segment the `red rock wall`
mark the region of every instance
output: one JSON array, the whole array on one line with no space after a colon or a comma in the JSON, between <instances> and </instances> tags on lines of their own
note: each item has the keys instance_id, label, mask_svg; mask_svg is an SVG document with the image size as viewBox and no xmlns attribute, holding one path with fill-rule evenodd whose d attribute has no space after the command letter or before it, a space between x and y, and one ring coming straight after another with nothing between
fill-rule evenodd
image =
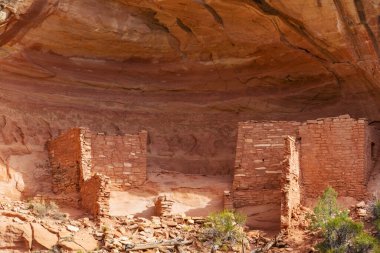
<instances>
[{"instance_id":1,"label":"red rock wall","mask_svg":"<svg viewBox=\"0 0 380 253\"><path fill-rule=\"evenodd\" d=\"M300 182L299 179L300 173L299 150L299 144L295 138L290 136L285 139L285 159L283 163L282 177L281 182L281 192L282 196L281 201L281 228L286 229L292 226L293 221L292 216L299 206L301 202Z\"/></svg>"},{"instance_id":2,"label":"red rock wall","mask_svg":"<svg viewBox=\"0 0 380 253\"><path fill-rule=\"evenodd\" d=\"M300 157L303 189L303 194L305 198L314 198L320 195L327 186L331 186L336 189L341 196L348 196L355 197L360 199L364 197L366 192L366 186L371 168L368 164L368 147L366 141L368 137L368 122L362 119L356 120L345 115L334 118L328 118L308 121L301 126L299 130L301 138L301 155Z\"/></svg>"},{"instance_id":3,"label":"red rock wall","mask_svg":"<svg viewBox=\"0 0 380 253\"><path fill-rule=\"evenodd\" d=\"M75 128L69 130L52 141L48 144L50 163L52 171L53 180L52 187L54 193L70 193L79 191L80 171L81 150L80 137L80 128Z\"/></svg>"},{"instance_id":4,"label":"red rock wall","mask_svg":"<svg viewBox=\"0 0 380 253\"><path fill-rule=\"evenodd\" d=\"M109 216L109 211L110 189L110 181L108 177L99 174L95 174L89 179L83 182L83 184L80 190L81 202L82 207L95 217L105 217Z\"/></svg>"},{"instance_id":5,"label":"red rock wall","mask_svg":"<svg viewBox=\"0 0 380 253\"><path fill-rule=\"evenodd\" d=\"M109 136L102 134L93 134L91 139L92 155L92 173L99 173L110 177L113 185L117 187L124 188L131 186L137 186L142 184L146 181L147 173L147 157L147 151L146 147L147 143L147 131L143 131L136 135Z\"/></svg>"},{"instance_id":6,"label":"red rock wall","mask_svg":"<svg viewBox=\"0 0 380 253\"><path fill-rule=\"evenodd\" d=\"M282 167L281 163L284 159L285 151L284 139L289 135L296 135L297 129L300 123L296 122L287 122L283 121L277 122L262 122L248 121L239 123L238 130L238 135L236 157L233 184L233 190L234 206L238 207L259 205L275 203L280 209L281 190L280 183Z\"/></svg>"}]
</instances>

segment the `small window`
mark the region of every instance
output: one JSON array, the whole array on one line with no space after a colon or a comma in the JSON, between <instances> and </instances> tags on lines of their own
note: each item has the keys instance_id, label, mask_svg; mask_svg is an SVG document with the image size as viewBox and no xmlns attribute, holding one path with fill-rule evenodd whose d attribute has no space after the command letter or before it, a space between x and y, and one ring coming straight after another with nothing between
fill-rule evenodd
<instances>
[{"instance_id":1,"label":"small window","mask_svg":"<svg viewBox=\"0 0 380 253\"><path fill-rule=\"evenodd\" d=\"M376 160L376 152L377 154L376 150L376 146L374 142L371 142L371 158L372 160Z\"/></svg>"}]
</instances>

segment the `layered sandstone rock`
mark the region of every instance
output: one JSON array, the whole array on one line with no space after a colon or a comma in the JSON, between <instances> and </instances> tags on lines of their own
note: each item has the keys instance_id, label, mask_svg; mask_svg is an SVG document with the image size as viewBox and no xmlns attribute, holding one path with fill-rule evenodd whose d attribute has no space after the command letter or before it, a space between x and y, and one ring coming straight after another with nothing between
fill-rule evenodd
<instances>
[{"instance_id":1,"label":"layered sandstone rock","mask_svg":"<svg viewBox=\"0 0 380 253\"><path fill-rule=\"evenodd\" d=\"M323 1L285 0L164 0L160 1L140 0L0 0L0 138L1 188L8 188L16 198L23 194L30 195L51 189L51 179L45 144L49 138L68 128L80 126L89 127L95 131L113 134L134 133L143 129L148 130L148 170L164 169L190 173L215 174L230 174L235 154L237 122L250 119L301 120L349 113L353 116L375 119L379 116L379 42L380 38L378 18L380 7L380 1L348 0Z\"/></svg>"}]
</instances>

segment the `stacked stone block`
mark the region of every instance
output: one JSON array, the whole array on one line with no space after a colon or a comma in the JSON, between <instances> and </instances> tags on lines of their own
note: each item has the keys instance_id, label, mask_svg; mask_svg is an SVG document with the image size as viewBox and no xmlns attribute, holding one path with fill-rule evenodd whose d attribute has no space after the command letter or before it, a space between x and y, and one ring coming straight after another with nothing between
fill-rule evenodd
<instances>
[{"instance_id":1,"label":"stacked stone block","mask_svg":"<svg viewBox=\"0 0 380 253\"><path fill-rule=\"evenodd\" d=\"M281 189L291 196L298 196L298 186L300 188L304 199L318 197L328 185L336 189L341 196L348 196L360 199L366 197L366 186L379 154L380 137L378 124L370 127L366 119L352 119L348 114L337 117L309 120L303 123L282 121L270 122L263 122L251 121L239 123L237 147L233 185L233 200L235 208L268 204L280 203L284 197L289 198L284 202L293 202L298 203L298 197L294 199L285 196L281 197ZM288 135L300 140L299 161L299 181L292 170L298 166L289 166L289 153L295 152L292 142L287 137ZM284 208L287 204L291 210L292 203L284 203Z\"/></svg>"},{"instance_id":2,"label":"stacked stone block","mask_svg":"<svg viewBox=\"0 0 380 253\"><path fill-rule=\"evenodd\" d=\"M374 121L370 123L369 122L366 144L366 151L365 155L367 163L367 173L366 178L370 179L370 176L375 168L375 167L379 165L380 151L380 122L378 121Z\"/></svg>"},{"instance_id":3,"label":"stacked stone block","mask_svg":"<svg viewBox=\"0 0 380 253\"><path fill-rule=\"evenodd\" d=\"M110 179L104 175L96 174L89 179L83 182L80 192L81 199L81 203L82 207L95 217L108 217L109 215L110 186Z\"/></svg>"},{"instance_id":4,"label":"stacked stone block","mask_svg":"<svg viewBox=\"0 0 380 253\"><path fill-rule=\"evenodd\" d=\"M368 163L367 151L368 122L364 119L355 120L346 115L333 118L326 118L314 120L310 120L302 124L299 129L301 140L301 152L300 163L301 163L303 194L305 198L314 198L320 195L327 186L331 186L336 189L341 196L348 196L360 199L364 198L366 193L366 187L369 177L369 172L372 168Z\"/></svg>"},{"instance_id":5,"label":"stacked stone block","mask_svg":"<svg viewBox=\"0 0 380 253\"><path fill-rule=\"evenodd\" d=\"M146 158L147 132L143 131L135 135L109 136L102 134L95 134L86 128L73 128L48 143L50 161L53 177L53 192L59 194L71 194L76 200L80 196L82 206L95 216L108 216L109 208L110 189L124 189L128 187L142 185L145 181L147 176L146 165Z\"/></svg>"},{"instance_id":6,"label":"stacked stone block","mask_svg":"<svg viewBox=\"0 0 380 253\"><path fill-rule=\"evenodd\" d=\"M249 121L240 123L239 124L236 157L234 172L233 187L234 208L238 208L246 206L250 206L270 204L277 204L280 210L281 189L280 180L281 182L282 164L285 153L285 146L284 139L289 135L295 136L300 122L288 122L284 121L276 122L272 121L266 122Z\"/></svg>"},{"instance_id":7,"label":"stacked stone block","mask_svg":"<svg viewBox=\"0 0 380 253\"><path fill-rule=\"evenodd\" d=\"M75 128L76 129L71 129L66 132L50 142L48 144L50 163L52 171L52 189L54 193L71 193L79 191L80 173L81 147L80 141L80 137L81 129Z\"/></svg>"},{"instance_id":8,"label":"stacked stone block","mask_svg":"<svg viewBox=\"0 0 380 253\"><path fill-rule=\"evenodd\" d=\"M161 195L163 196L158 196L155 202L155 212L157 216L161 216L163 217L170 216L172 212L172 207L174 203L174 201L167 196L165 195Z\"/></svg>"},{"instance_id":9,"label":"stacked stone block","mask_svg":"<svg viewBox=\"0 0 380 253\"><path fill-rule=\"evenodd\" d=\"M299 207L301 202L300 182L299 181L300 173L299 150L299 144L296 138L288 136L285 140L285 159L283 163L283 168L281 182L281 195L282 193L281 202L281 229L288 229L293 225L294 219L292 219Z\"/></svg>"},{"instance_id":10,"label":"stacked stone block","mask_svg":"<svg viewBox=\"0 0 380 253\"><path fill-rule=\"evenodd\" d=\"M230 191L224 191L223 200L224 211L225 210L234 210L233 201L232 195Z\"/></svg>"},{"instance_id":11,"label":"stacked stone block","mask_svg":"<svg viewBox=\"0 0 380 253\"><path fill-rule=\"evenodd\" d=\"M91 153L91 139L92 135L90 130L87 128L80 128L80 141L81 155L79 165L80 163L81 169L81 173L80 177L82 182L91 178L91 170L92 166L91 161L92 158Z\"/></svg>"},{"instance_id":12,"label":"stacked stone block","mask_svg":"<svg viewBox=\"0 0 380 253\"><path fill-rule=\"evenodd\" d=\"M146 151L147 131L143 131L136 135L109 136L102 134L93 134L91 139L92 147L92 173L99 173L110 177L113 187L117 187L123 189L125 189L131 186L138 186L143 184L146 180L147 176L146 163L147 149Z\"/></svg>"}]
</instances>

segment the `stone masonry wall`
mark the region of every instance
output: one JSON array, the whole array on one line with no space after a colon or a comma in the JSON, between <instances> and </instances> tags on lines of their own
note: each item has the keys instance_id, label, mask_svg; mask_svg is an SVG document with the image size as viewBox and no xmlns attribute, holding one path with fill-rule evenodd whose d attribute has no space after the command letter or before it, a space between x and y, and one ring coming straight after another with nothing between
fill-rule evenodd
<instances>
[{"instance_id":1,"label":"stone masonry wall","mask_svg":"<svg viewBox=\"0 0 380 253\"><path fill-rule=\"evenodd\" d=\"M280 185L282 168L282 163L284 159L285 151L285 143L284 139L289 135L296 136L299 122L287 122L283 121L277 122L264 122L248 121L239 123L238 130L238 135L236 157L233 184L233 191L234 207L239 208L245 206L251 206L269 204L276 204L280 210L281 189Z\"/></svg>"},{"instance_id":2,"label":"stone masonry wall","mask_svg":"<svg viewBox=\"0 0 380 253\"><path fill-rule=\"evenodd\" d=\"M80 135L80 131L79 127L74 129L71 129L66 132L48 143L49 156L52 173L53 180L52 185L54 193L70 193L79 191L80 169L81 152Z\"/></svg>"},{"instance_id":3,"label":"stone masonry wall","mask_svg":"<svg viewBox=\"0 0 380 253\"><path fill-rule=\"evenodd\" d=\"M336 189L341 196L346 196L355 197L361 199L365 197L366 189L366 185L369 175L369 171L366 152L367 148L368 122L363 119L355 120L346 115L334 118L327 118L308 121L301 126L299 131L301 139L301 154L300 158L301 168L303 195L307 198L314 198L320 195L327 186L331 186Z\"/></svg>"},{"instance_id":4,"label":"stone masonry wall","mask_svg":"<svg viewBox=\"0 0 380 253\"><path fill-rule=\"evenodd\" d=\"M281 182L281 192L282 196L281 201L281 229L287 229L292 226L292 216L299 206L301 202L300 182L299 181L300 172L299 151L299 144L295 138L290 136L285 139L285 159L283 165L283 170Z\"/></svg>"},{"instance_id":5,"label":"stone masonry wall","mask_svg":"<svg viewBox=\"0 0 380 253\"><path fill-rule=\"evenodd\" d=\"M81 202L82 207L95 217L108 217L109 215L110 186L110 181L108 177L99 174L95 174L89 179L83 182L82 186L80 190Z\"/></svg>"},{"instance_id":6,"label":"stone masonry wall","mask_svg":"<svg viewBox=\"0 0 380 253\"><path fill-rule=\"evenodd\" d=\"M91 139L92 153L92 173L99 173L107 176L111 179L113 187L126 188L133 186L137 186L142 184L146 181L147 175L147 160L146 162L147 152L146 148L147 144L147 132L142 130L139 134L133 135L109 136L102 134L93 134Z\"/></svg>"},{"instance_id":7,"label":"stone masonry wall","mask_svg":"<svg viewBox=\"0 0 380 253\"><path fill-rule=\"evenodd\" d=\"M367 164L367 174L367 178L370 178L371 173L376 169L379 170L380 168L379 157L380 159L380 122L373 122L369 124L367 133L366 148L366 152L365 152Z\"/></svg>"},{"instance_id":8,"label":"stone masonry wall","mask_svg":"<svg viewBox=\"0 0 380 253\"><path fill-rule=\"evenodd\" d=\"M91 141L92 135L91 131L87 128L80 128L80 137L79 135L80 141L81 154L80 163L80 173L81 171L80 178L80 182L83 182L91 178L92 168L92 159L91 148L92 150Z\"/></svg>"}]
</instances>

